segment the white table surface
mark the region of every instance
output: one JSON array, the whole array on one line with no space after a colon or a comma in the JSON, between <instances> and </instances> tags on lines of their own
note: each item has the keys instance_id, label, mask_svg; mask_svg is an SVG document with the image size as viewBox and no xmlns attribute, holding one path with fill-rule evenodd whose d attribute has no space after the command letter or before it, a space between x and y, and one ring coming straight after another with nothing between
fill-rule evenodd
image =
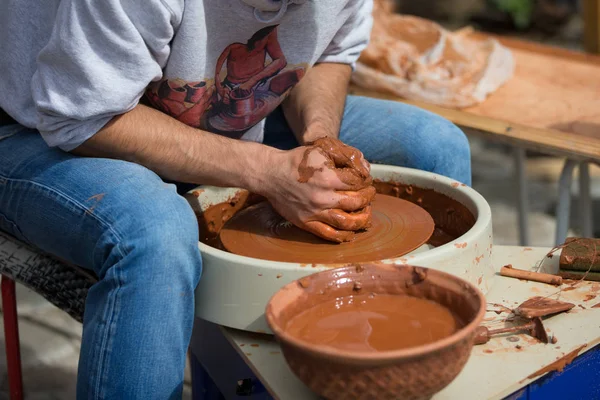
<instances>
[{"instance_id":1,"label":"white table surface","mask_svg":"<svg viewBox=\"0 0 600 400\"><path fill-rule=\"evenodd\" d=\"M451 384L433 397L434 400L477 399L502 399L541 377L527 378L537 371L576 349L582 347L580 355L600 342L600 308L591 308L600 302L600 282L578 282L574 289L560 292L559 288L545 284L522 281L497 275L491 291L487 294L488 310L502 308L493 304L513 308L530 297L537 296L548 296L577 304L573 310L547 319L543 322L550 335L555 335L558 340L557 344L542 344L525 334L514 335L509 342L509 336L494 337L488 344L475 346L466 367ZM278 345L271 336L255 334L222 327L223 334L244 359L274 398L289 400L319 398L300 381L293 374L287 365ZM503 265L510 264L519 269L532 269L543 259L543 270L550 272L558 267L558 255L551 258L545 257L549 249L499 246L493 248L493 263L497 272ZM504 327L507 313L487 312L484 324L492 328ZM562 288L569 286L565 283ZM515 336L519 339L516 343Z\"/></svg>"}]
</instances>

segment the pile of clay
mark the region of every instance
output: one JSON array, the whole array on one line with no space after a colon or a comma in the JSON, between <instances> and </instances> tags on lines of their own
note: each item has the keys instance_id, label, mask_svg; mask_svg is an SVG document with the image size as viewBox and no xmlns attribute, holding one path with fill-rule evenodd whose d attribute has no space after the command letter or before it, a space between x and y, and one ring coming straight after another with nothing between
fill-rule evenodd
<instances>
[{"instance_id":1,"label":"pile of clay","mask_svg":"<svg viewBox=\"0 0 600 400\"><path fill-rule=\"evenodd\" d=\"M396 350L428 344L450 336L465 325L447 308L431 300L403 295L381 294L359 294L329 300L314 306L291 318L284 329L288 334L311 344L349 351L367 351L378 352Z\"/></svg>"},{"instance_id":2,"label":"pile of clay","mask_svg":"<svg viewBox=\"0 0 600 400\"><path fill-rule=\"evenodd\" d=\"M456 32L449 32L434 22L413 16L394 14L392 10L392 2L385 0L376 0L373 14L374 22L369 46L362 52L352 81L359 86L369 89L389 92L410 100L416 100L451 108L462 108L477 105L512 77L514 73L514 59L511 52L494 39L479 40L472 37L469 29Z\"/></svg>"},{"instance_id":3,"label":"pile of clay","mask_svg":"<svg viewBox=\"0 0 600 400\"><path fill-rule=\"evenodd\" d=\"M448 196L431 189L426 189L407 184L375 180L373 184L378 194L373 204L373 221L372 232L367 231L358 234L354 241L341 244L324 241L285 222L274 212L264 198L242 190L234 197L225 202L211 206L198 215L201 241L205 244L218 249L255 258L282 262L338 264L342 263L376 261L398 257L426 242L430 247L440 246L456 239L466 233L475 223L475 217L464 205ZM257 250L256 243L239 247L234 251L225 247L220 234L226 230L234 236L248 235L258 228L263 229L264 237L261 241L270 245L270 253L262 253ZM413 236L414 229L406 229L403 221L429 227ZM388 242L384 240L375 247L373 240L378 230L388 235ZM253 219L262 219L272 223L243 225ZM239 213L247 216L246 222L241 218L237 223L234 217ZM402 220L393 227L392 222L399 217L411 219ZM284 246L297 249L288 253ZM285 243L290 236L295 237L294 241ZM378 212L383 208L385 214ZM352 250L353 246L357 246L357 250Z\"/></svg>"}]
</instances>

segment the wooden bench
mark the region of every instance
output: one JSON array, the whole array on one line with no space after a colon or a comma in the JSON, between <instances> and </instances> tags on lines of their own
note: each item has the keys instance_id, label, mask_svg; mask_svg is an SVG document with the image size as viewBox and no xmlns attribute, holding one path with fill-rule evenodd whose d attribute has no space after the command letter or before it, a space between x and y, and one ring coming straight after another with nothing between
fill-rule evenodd
<instances>
[{"instance_id":1,"label":"wooden bench","mask_svg":"<svg viewBox=\"0 0 600 400\"><path fill-rule=\"evenodd\" d=\"M590 188L589 163L600 163L600 56L577 52L513 39L497 37L503 44L511 49L516 59L515 76L507 83L480 105L462 110L450 109L419 102L404 100L396 96L352 86L349 92L353 94L403 102L415 105L441 115L472 133L488 140L508 144L515 148L516 175L519 216L520 244L525 246L529 244L527 194L527 182L525 174L525 151L530 150L566 158L559 182L559 198L557 208L556 244L564 242L567 234L570 214L570 192L574 167L579 166L582 236L593 237L591 193Z\"/></svg>"}]
</instances>

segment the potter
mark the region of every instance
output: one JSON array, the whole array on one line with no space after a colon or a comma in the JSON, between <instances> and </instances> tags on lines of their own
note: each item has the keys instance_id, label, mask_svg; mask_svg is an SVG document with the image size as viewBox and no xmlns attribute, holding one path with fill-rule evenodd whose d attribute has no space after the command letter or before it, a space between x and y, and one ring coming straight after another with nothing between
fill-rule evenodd
<instances>
[{"instance_id":1,"label":"potter","mask_svg":"<svg viewBox=\"0 0 600 400\"><path fill-rule=\"evenodd\" d=\"M186 356L198 304L227 303L209 288L240 295L240 271L228 276L238 288L231 291L211 283L215 271L209 267L213 248L200 252L198 224L189 203L181 196L187 185L238 188L265 198L282 218L303 229L340 243L351 239L358 228L369 228L369 215L368 160L433 172L469 186L471 180L469 143L462 131L445 119L403 103L347 96L353 67L370 38L372 1L146 0L141 7L117 0L78 0L75 7L59 1L40 2L33 13L28 2L0 2L2 49L0 60L0 182L0 228L37 248L100 277L86 301L77 398L181 398ZM260 319L266 299L256 301L252 296L271 293L249 277L245 282L252 290L221 315L225 318L237 316L237 305L261 307L261 314L245 313L252 321ZM301 161L310 147L307 166L316 169L307 182L299 182ZM270 278L282 286L291 275L277 271ZM233 212L241 200L221 211ZM206 229L218 230L221 220ZM143 326L144 341L136 340Z\"/></svg>"}]
</instances>

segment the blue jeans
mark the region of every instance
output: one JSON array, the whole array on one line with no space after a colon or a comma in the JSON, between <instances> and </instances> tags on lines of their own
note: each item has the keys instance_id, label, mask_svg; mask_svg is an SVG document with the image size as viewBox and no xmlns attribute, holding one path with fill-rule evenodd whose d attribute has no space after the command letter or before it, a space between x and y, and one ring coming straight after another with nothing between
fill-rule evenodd
<instances>
[{"instance_id":1,"label":"blue jeans","mask_svg":"<svg viewBox=\"0 0 600 400\"><path fill-rule=\"evenodd\" d=\"M343 142L360 150L370 162L414 168L446 176L471 186L471 164L469 143L463 132L452 123L436 115L415 107L401 103L348 95L339 137ZM299 145L291 133L282 112L278 109L267 119L264 143L282 149L290 149Z\"/></svg>"},{"instance_id":2,"label":"blue jeans","mask_svg":"<svg viewBox=\"0 0 600 400\"><path fill-rule=\"evenodd\" d=\"M202 261L197 245L198 231L196 219L190 206L178 193L175 185L166 183L152 171L133 163L107 159L78 157L47 146L36 131L13 125L0 128L0 167L0 229L45 251L95 272L100 280L89 292L86 304L77 388L78 398L168 399L181 397L186 352L191 334L194 312L193 294L201 275ZM344 141L361 149L370 160L425 169L447 175L470 184L468 143L461 131L441 118L405 105L351 97L348 101L341 136ZM267 122L267 143L283 147L298 145L278 110Z\"/></svg>"}]
</instances>

